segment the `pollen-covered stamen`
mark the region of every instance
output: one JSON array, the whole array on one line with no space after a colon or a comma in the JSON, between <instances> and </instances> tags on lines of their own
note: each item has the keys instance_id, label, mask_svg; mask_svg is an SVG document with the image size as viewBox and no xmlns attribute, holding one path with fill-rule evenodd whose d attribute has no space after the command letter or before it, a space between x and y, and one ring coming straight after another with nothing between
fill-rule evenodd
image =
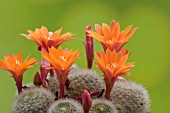
<instances>
[{"instance_id":1,"label":"pollen-covered stamen","mask_svg":"<svg viewBox=\"0 0 170 113\"><path fill-rule=\"evenodd\" d=\"M112 40L107 41L110 43L112 43Z\"/></svg>"},{"instance_id":2,"label":"pollen-covered stamen","mask_svg":"<svg viewBox=\"0 0 170 113\"><path fill-rule=\"evenodd\" d=\"M66 62L67 61L64 56L60 56L61 59Z\"/></svg>"},{"instance_id":3,"label":"pollen-covered stamen","mask_svg":"<svg viewBox=\"0 0 170 113\"><path fill-rule=\"evenodd\" d=\"M112 69L116 67L116 63L110 63L106 66Z\"/></svg>"},{"instance_id":4,"label":"pollen-covered stamen","mask_svg":"<svg viewBox=\"0 0 170 113\"><path fill-rule=\"evenodd\" d=\"M16 64L19 65L20 65L20 64L19 60L16 60Z\"/></svg>"}]
</instances>

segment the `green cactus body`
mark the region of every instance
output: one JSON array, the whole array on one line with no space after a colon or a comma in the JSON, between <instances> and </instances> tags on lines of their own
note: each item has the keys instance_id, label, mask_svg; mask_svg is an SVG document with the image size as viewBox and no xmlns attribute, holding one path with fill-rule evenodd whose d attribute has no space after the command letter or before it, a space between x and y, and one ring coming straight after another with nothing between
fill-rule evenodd
<instances>
[{"instance_id":1,"label":"green cactus body","mask_svg":"<svg viewBox=\"0 0 170 113\"><path fill-rule=\"evenodd\" d=\"M57 78L57 76L52 76L54 77L49 77L48 81L48 85L47 88L54 94L56 94L56 92L59 92L59 82Z\"/></svg>"},{"instance_id":2,"label":"green cactus body","mask_svg":"<svg viewBox=\"0 0 170 113\"><path fill-rule=\"evenodd\" d=\"M12 106L12 113L46 113L50 105L54 100L54 95L49 91L43 88L30 88L32 89L28 89L22 92L20 95L16 96L16 97Z\"/></svg>"},{"instance_id":3,"label":"green cactus body","mask_svg":"<svg viewBox=\"0 0 170 113\"><path fill-rule=\"evenodd\" d=\"M111 101L104 99L95 99L93 100L92 101L92 105L90 109L89 113L116 113L116 111L115 107L112 103Z\"/></svg>"},{"instance_id":4,"label":"green cactus body","mask_svg":"<svg viewBox=\"0 0 170 113\"><path fill-rule=\"evenodd\" d=\"M113 88L110 97L110 101L111 99L116 108L119 112L120 113L145 113L149 111L150 100L149 99L149 95L146 89L140 85L133 82L126 81L120 81L116 82Z\"/></svg>"},{"instance_id":5,"label":"green cactus body","mask_svg":"<svg viewBox=\"0 0 170 113\"><path fill-rule=\"evenodd\" d=\"M66 99L62 99L58 100L50 106L48 113L83 113L83 109L80 103L79 104L76 100Z\"/></svg>"},{"instance_id":6,"label":"green cactus body","mask_svg":"<svg viewBox=\"0 0 170 113\"><path fill-rule=\"evenodd\" d=\"M68 77L70 81L69 88L69 90L67 92L68 97L71 98L76 98L78 96L82 95L82 94L84 90L88 90L90 92L97 91L95 90L100 90L104 89L104 84L103 86L104 82L103 80L95 71L88 69L82 69L79 68L71 70Z\"/></svg>"}]
</instances>

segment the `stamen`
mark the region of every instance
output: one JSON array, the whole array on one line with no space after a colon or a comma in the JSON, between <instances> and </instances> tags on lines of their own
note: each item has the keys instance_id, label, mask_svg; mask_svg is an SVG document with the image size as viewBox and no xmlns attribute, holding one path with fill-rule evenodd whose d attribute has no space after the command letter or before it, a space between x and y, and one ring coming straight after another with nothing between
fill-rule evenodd
<instances>
[{"instance_id":1,"label":"stamen","mask_svg":"<svg viewBox=\"0 0 170 113\"><path fill-rule=\"evenodd\" d=\"M16 64L19 65L20 65L20 64L19 60L16 60Z\"/></svg>"},{"instance_id":2,"label":"stamen","mask_svg":"<svg viewBox=\"0 0 170 113\"><path fill-rule=\"evenodd\" d=\"M116 67L116 63L112 63L108 64L108 66L112 69Z\"/></svg>"},{"instance_id":3,"label":"stamen","mask_svg":"<svg viewBox=\"0 0 170 113\"><path fill-rule=\"evenodd\" d=\"M61 59L66 62L66 60L64 56L60 56Z\"/></svg>"}]
</instances>

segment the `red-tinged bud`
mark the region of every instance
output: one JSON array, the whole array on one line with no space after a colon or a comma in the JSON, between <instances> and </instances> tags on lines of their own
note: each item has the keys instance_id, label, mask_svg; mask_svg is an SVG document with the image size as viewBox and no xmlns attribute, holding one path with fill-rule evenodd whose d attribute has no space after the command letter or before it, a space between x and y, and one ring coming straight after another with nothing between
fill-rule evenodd
<instances>
[{"instance_id":1,"label":"red-tinged bud","mask_svg":"<svg viewBox=\"0 0 170 113\"><path fill-rule=\"evenodd\" d=\"M92 67L94 56L94 42L92 37L88 35L90 34L87 33L87 30L91 30L92 32L92 27L91 26L87 26L86 29L86 42L84 43L86 51L86 56L88 68L91 69Z\"/></svg>"},{"instance_id":2,"label":"red-tinged bud","mask_svg":"<svg viewBox=\"0 0 170 113\"><path fill-rule=\"evenodd\" d=\"M84 111L84 113L89 113L89 109L90 109L92 104L92 100L90 94L87 90L84 90L84 93L82 95L82 104Z\"/></svg>"},{"instance_id":3,"label":"red-tinged bud","mask_svg":"<svg viewBox=\"0 0 170 113\"><path fill-rule=\"evenodd\" d=\"M34 81L33 82L35 86L40 86L42 84L41 79L39 72L35 72L37 73L34 75Z\"/></svg>"}]
</instances>

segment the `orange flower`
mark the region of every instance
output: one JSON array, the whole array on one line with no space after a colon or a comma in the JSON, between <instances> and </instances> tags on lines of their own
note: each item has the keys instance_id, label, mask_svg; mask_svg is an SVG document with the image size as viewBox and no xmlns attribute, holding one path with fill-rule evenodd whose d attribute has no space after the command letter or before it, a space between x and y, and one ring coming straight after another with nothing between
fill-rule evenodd
<instances>
[{"instance_id":1,"label":"orange flower","mask_svg":"<svg viewBox=\"0 0 170 113\"><path fill-rule=\"evenodd\" d=\"M4 56L4 59L6 60L0 60L0 68L1 68L10 72L13 76L12 76L16 82L17 87L18 89L18 93L20 94L22 90L22 86L23 74L28 68L33 66L33 65L37 63L35 59L33 58L32 58L28 60L29 56L27 56L27 57L22 63L22 52L21 52L17 55L13 54L13 55Z\"/></svg>"},{"instance_id":2,"label":"orange flower","mask_svg":"<svg viewBox=\"0 0 170 113\"><path fill-rule=\"evenodd\" d=\"M48 51L48 46L50 49L53 45L56 48L61 44L69 40L71 40L74 38L69 38L74 35L70 33L69 32L61 35L62 28L59 29L53 33L48 31L49 30L45 27L43 25L40 29L36 28L35 31L28 30L29 35L28 33L28 35L24 34L20 34L23 36L29 39L34 41L35 42L36 42L39 47L37 48L41 51L42 50Z\"/></svg>"},{"instance_id":3,"label":"orange flower","mask_svg":"<svg viewBox=\"0 0 170 113\"><path fill-rule=\"evenodd\" d=\"M67 79L68 73L70 69L71 66L79 56L79 54L78 50L74 51L70 50L69 52L68 49L64 49L64 51L61 47L57 49L53 47L49 48L48 49L48 53L44 51L41 52L42 55L44 59L48 61L52 66L53 67L46 67L49 68L53 68L55 71L57 75L57 77L60 83L60 96L63 97L64 97L64 86L63 86L65 83Z\"/></svg>"},{"instance_id":4,"label":"orange flower","mask_svg":"<svg viewBox=\"0 0 170 113\"><path fill-rule=\"evenodd\" d=\"M123 45L127 43L127 42L134 33L135 33L136 29L137 28L135 28L131 30L132 26L133 25L128 26L126 29L121 32L120 29L120 24L115 22L114 19L111 23L111 24L109 27L107 24L103 23L102 26L101 26L97 24L96 23L95 28L96 32L91 31L89 30L87 31L90 35L91 36L96 39L100 42L101 42L102 45L105 51L107 48L110 49L112 52L115 48L116 51L119 51Z\"/></svg>"},{"instance_id":5,"label":"orange flower","mask_svg":"<svg viewBox=\"0 0 170 113\"><path fill-rule=\"evenodd\" d=\"M115 50L111 51L112 50L107 49L105 54L105 52L96 53L95 56L97 58L98 62L95 62L96 66L104 73L104 77L106 86L106 93L105 97L108 99L110 95L110 92L114 84L114 83L118 76L123 75L130 75L129 71L128 73L127 71L134 66L134 63L126 63L127 59L128 59L129 53L125 53L124 51L122 52L123 51L116 52Z\"/></svg>"}]
</instances>

